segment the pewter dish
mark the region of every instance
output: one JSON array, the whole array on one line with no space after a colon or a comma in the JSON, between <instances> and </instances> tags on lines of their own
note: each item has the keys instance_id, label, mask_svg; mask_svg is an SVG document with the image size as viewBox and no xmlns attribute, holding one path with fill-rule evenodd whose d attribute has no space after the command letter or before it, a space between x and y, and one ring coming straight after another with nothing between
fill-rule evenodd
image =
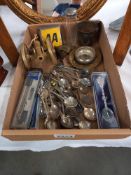
<instances>
[{"instance_id":1,"label":"pewter dish","mask_svg":"<svg viewBox=\"0 0 131 175\"><path fill-rule=\"evenodd\" d=\"M85 65L91 63L93 61L94 61L96 55L95 50L94 48L86 46L82 46L84 47L79 47L79 48L75 50L75 60L80 64L84 64Z\"/></svg>"}]
</instances>

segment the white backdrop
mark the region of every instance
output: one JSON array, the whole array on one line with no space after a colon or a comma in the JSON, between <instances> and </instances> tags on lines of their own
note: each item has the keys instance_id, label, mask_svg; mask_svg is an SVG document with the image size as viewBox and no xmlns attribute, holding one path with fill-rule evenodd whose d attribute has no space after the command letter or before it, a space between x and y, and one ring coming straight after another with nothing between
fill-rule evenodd
<instances>
[{"instance_id":1,"label":"white backdrop","mask_svg":"<svg viewBox=\"0 0 131 175\"><path fill-rule=\"evenodd\" d=\"M27 142L19 141L11 141L1 136L0 137L0 150L24 150L43 151L47 151L57 149L66 146L76 147L87 146L94 146L103 147L107 146L120 147L131 147L131 137L125 138L127 139L107 140L78 140L76 141L70 140L44 141L25 141ZM98 19L102 20L105 26L106 32L112 49L114 48L118 34L117 32L114 32L108 29L109 23L125 14L127 7L129 3L129 0L108 0L106 4L104 6L93 18L94 19ZM24 31L26 30L27 24L25 23L21 20L8 9L8 7L0 6L0 16L1 16L11 35L18 49L20 47L19 46L23 40ZM6 69L8 69L9 72L7 77L3 84L0 88L0 132L1 132L4 119L8 100L9 96L15 69L11 66L1 48L0 49L0 54L4 59L4 65ZM118 68L124 89L128 104L129 111L131 117L131 87L130 89L131 83L131 56L127 52L126 58L122 66Z\"/></svg>"}]
</instances>

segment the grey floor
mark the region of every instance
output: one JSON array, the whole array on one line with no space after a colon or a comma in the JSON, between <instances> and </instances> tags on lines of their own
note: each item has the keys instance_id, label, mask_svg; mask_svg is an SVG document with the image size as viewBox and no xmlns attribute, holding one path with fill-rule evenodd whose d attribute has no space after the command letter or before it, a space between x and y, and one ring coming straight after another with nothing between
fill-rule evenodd
<instances>
[{"instance_id":1,"label":"grey floor","mask_svg":"<svg viewBox=\"0 0 131 175\"><path fill-rule=\"evenodd\" d=\"M30 151L14 152L0 152L0 175L131 175L131 149L123 148L78 148L74 149L70 148L63 148L58 150L49 152L43 152L35 153Z\"/></svg>"}]
</instances>

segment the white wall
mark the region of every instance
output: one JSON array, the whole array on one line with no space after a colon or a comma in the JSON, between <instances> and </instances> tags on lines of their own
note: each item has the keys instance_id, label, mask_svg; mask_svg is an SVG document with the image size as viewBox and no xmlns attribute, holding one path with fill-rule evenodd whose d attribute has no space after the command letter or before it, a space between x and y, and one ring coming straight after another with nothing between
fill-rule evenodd
<instances>
[{"instance_id":1,"label":"white wall","mask_svg":"<svg viewBox=\"0 0 131 175\"><path fill-rule=\"evenodd\" d=\"M55 6L60 3L69 3L72 1L70 0L41 0L42 2L43 10L48 10L46 9L50 10L54 9Z\"/></svg>"},{"instance_id":2,"label":"white wall","mask_svg":"<svg viewBox=\"0 0 131 175\"><path fill-rule=\"evenodd\" d=\"M57 0L41 0L41 4L43 11L42 9L43 13L43 14L47 15L51 15L53 10L58 3Z\"/></svg>"}]
</instances>

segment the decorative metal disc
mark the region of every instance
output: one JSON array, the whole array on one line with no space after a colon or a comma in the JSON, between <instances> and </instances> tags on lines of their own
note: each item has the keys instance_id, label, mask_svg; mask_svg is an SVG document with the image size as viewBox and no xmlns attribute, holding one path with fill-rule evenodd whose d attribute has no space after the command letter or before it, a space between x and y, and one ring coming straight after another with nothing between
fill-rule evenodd
<instances>
[{"instance_id":1,"label":"decorative metal disc","mask_svg":"<svg viewBox=\"0 0 131 175\"><path fill-rule=\"evenodd\" d=\"M88 69L90 72L92 70L100 64L102 60L102 57L101 52L99 48L96 48L96 56L95 60L91 63L87 65L82 65L78 63L77 62L75 59L75 49L70 52L69 57L69 62L73 67L81 69Z\"/></svg>"}]
</instances>

